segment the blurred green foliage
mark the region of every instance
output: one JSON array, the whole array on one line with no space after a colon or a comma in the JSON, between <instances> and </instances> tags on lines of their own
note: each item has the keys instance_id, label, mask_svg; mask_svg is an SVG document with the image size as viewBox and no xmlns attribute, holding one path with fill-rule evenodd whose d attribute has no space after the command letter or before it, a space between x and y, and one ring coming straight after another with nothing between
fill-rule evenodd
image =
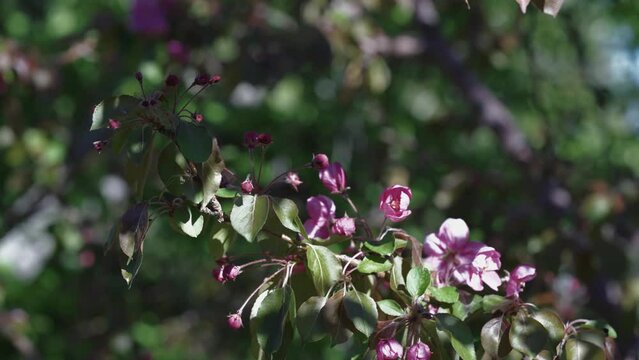
<instances>
[{"instance_id":1,"label":"blurred green foliage","mask_svg":"<svg viewBox=\"0 0 639 360\"><path fill-rule=\"evenodd\" d=\"M365 0L253 1L152 0L162 19L152 32L139 29L152 12L136 15L129 0L0 1L0 190L0 353L7 360L39 355L43 359L206 359L242 359L248 356L248 337L240 331L231 335L225 324L226 314L235 310L257 282L258 273L222 287L209 276L215 264L205 245L172 230L167 223L155 223L147 239L145 262L133 288L127 291L114 260L101 254L110 223L125 211L129 198L121 159L107 150L98 155L92 148L89 130L91 110L101 99L121 93L140 94L132 73L142 71L147 90L160 85L167 73L175 73L187 83L200 72L221 73L223 80L189 107L200 111L220 143L226 164L242 178L251 166L241 143L243 131L252 130L272 133L274 142L267 154L266 178L309 161L313 153L323 152L344 165L355 202L369 209L372 224L383 220L375 209L382 187L396 183L410 184L414 195L407 231L421 239L448 216L464 218L471 226L472 236L501 250L506 269L522 262L534 263L541 273L529 292L539 304L557 307L564 318L588 317L605 319L617 329L621 354L633 359L639 352L637 319L639 315L639 228L639 140L639 14L633 1L567 1L556 20L531 8L523 16L515 2L471 2L470 12L462 1L435 1L439 21L434 25L464 64L513 114L514 126L522 131L533 152L533 160L523 165L505 151L500 134L478 120L478 111L437 61L418 21L418 1ZM339 358L347 355L349 346L333 349L322 343L291 349L291 358ZM308 196L323 192L314 172L299 173L304 183L296 200L301 207ZM284 186L275 191L291 194Z\"/></svg>"}]
</instances>

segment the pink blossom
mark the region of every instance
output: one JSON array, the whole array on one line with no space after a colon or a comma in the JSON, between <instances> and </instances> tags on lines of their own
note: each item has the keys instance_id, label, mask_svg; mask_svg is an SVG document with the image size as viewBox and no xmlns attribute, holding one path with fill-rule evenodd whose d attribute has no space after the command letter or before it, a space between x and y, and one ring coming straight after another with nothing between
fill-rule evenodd
<instances>
[{"instance_id":1,"label":"pink blossom","mask_svg":"<svg viewBox=\"0 0 639 360\"><path fill-rule=\"evenodd\" d=\"M392 360L401 359L403 355L403 348L401 344L396 340L391 338L389 339L383 339L378 342L376 348L376 354L378 360Z\"/></svg>"},{"instance_id":2,"label":"pink blossom","mask_svg":"<svg viewBox=\"0 0 639 360\"><path fill-rule=\"evenodd\" d=\"M133 32L145 35L162 35L168 31L168 22L166 16L165 10L159 0L134 0L132 6L129 19L129 26Z\"/></svg>"},{"instance_id":3,"label":"pink blossom","mask_svg":"<svg viewBox=\"0 0 639 360\"><path fill-rule=\"evenodd\" d=\"M243 325L242 321L241 316L239 313L236 313L228 315L227 320L229 327L235 330L240 329Z\"/></svg>"},{"instance_id":4,"label":"pink blossom","mask_svg":"<svg viewBox=\"0 0 639 360\"><path fill-rule=\"evenodd\" d=\"M329 161L328 157L324 154L320 153L315 155L314 156L311 163L312 167L317 170L322 170L326 169L329 165Z\"/></svg>"},{"instance_id":5,"label":"pink blossom","mask_svg":"<svg viewBox=\"0 0 639 360\"><path fill-rule=\"evenodd\" d=\"M302 184L303 183L300 179L298 174L294 172L288 172L286 176L286 183L287 183L292 186L295 191L298 191L298 186Z\"/></svg>"},{"instance_id":6,"label":"pink blossom","mask_svg":"<svg viewBox=\"0 0 639 360\"><path fill-rule=\"evenodd\" d=\"M337 235L344 236L351 236L356 230L355 223L353 218L346 217L342 217L335 220L331 227L331 232Z\"/></svg>"},{"instance_id":7,"label":"pink blossom","mask_svg":"<svg viewBox=\"0 0 639 360\"><path fill-rule=\"evenodd\" d=\"M441 226L437 234L429 234L424 243L425 265L432 271L436 271L435 281L438 286L465 284L476 290L483 289L482 281L493 289L501 283L496 272L501 266L499 253L494 249L477 242L469 241L469 229L466 223L461 219L447 219Z\"/></svg>"},{"instance_id":8,"label":"pink blossom","mask_svg":"<svg viewBox=\"0 0 639 360\"><path fill-rule=\"evenodd\" d=\"M120 122L118 120L114 119L108 119L108 128L113 129L118 129L120 126Z\"/></svg>"},{"instance_id":9,"label":"pink blossom","mask_svg":"<svg viewBox=\"0 0 639 360\"><path fill-rule=\"evenodd\" d=\"M406 360L429 360L432 354L432 353L428 345L420 341L411 346L408 350Z\"/></svg>"},{"instance_id":10,"label":"pink blossom","mask_svg":"<svg viewBox=\"0 0 639 360\"><path fill-rule=\"evenodd\" d=\"M536 270L534 267L527 265L519 265L513 269L513 270L510 274L509 279L506 286L506 297L519 297L519 295L523 290L526 282L528 282L534 279L536 275Z\"/></svg>"},{"instance_id":11,"label":"pink blossom","mask_svg":"<svg viewBox=\"0 0 639 360\"><path fill-rule=\"evenodd\" d=\"M412 193L411 189L405 186L395 185L384 190L380 197L379 207L384 213L385 217L394 222L398 222L403 220L411 214L411 211L407 209L412 198Z\"/></svg>"},{"instance_id":12,"label":"pink blossom","mask_svg":"<svg viewBox=\"0 0 639 360\"><path fill-rule=\"evenodd\" d=\"M307 211L310 218L304 222L304 226L308 234L312 238L328 239L330 235L330 227L335 215L335 206L332 200L323 195L319 195L308 198L307 203Z\"/></svg>"},{"instance_id":13,"label":"pink blossom","mask_svg":"<svg viewBox=\"0 0 639 360\"><path fill-rule=\"evenodd\" d=\"M336 194L344 192L346 189L346 178L344 170L339 162L332 163L326 168L320 171L319 177L325 187L332 193Z\"/></svg>"},{"instance_id":14,"label":"pink blossom","mask_svg":"<svg viewBox=\"0 0 639 360\"><path fill-rule=\"evenodd\" d=\"M223 274L224 272L225 265L220 266L222 267L217 268L212 271L212 275L215 279L217 281L223 283L225 282L225 279Z\"/></svg>"},{"instance_id":15,"label":"pink blossom","mask_svg":"<svg viewBox=\"0 0 639 360\"><path fill-rule=\"evenodd\" d=\"M243 192L247 194L249 194L253 192L254 188L254 186L252 182L248 177L246 180L242 182L240 186Z\"/></svg>"}]
</instances>

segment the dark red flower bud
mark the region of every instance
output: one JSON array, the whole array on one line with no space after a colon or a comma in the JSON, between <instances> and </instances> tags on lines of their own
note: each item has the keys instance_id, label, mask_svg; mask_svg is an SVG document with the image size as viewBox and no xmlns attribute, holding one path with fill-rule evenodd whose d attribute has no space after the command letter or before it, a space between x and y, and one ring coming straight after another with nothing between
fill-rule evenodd
<instances>
[{"instance_id":1,"label":"dark red flower bud","mask_svg":"<svg viewBox=\"0 0 639 360\"><path fill-rule=\"evenodd\" d=\"M203 114L197 112L193 114L193 118L197 123L201 123L204 119L204 118Z\"/></svg>"},{"instance_id":2,"label":"dark red flower bud","mask_svg":"<svg viewBox=\"0 0 639 360\"><path fill-rule=\"evenodd\" d=\"M109 119L108 122L108 128L113 129L118 129L120 126L120 122L117 120L113 119Z\"/></svg>"},{"instance_id":3,"label":"dark red flower bud","mask_svg":"<svg viewBox=\"0 0 639 360\"><path fill-rule=\"evenodd\" d=\"M266 133L261 133L257 136L257 140L259 144L266 146L271 144L272 142L272 137L270 134Z\"/></svg>"},{"instance_id":4,"label":"dark red flower bud","mask_svg":"<svg viewBox=\"0 0 639 360\"><path fill-rule=\"evenodd\" d=\"M171 75L168 75L165 81L165 85L168 87L173 87L177 86L179 82L179 78L175 75L173 74L169 74Z\"/></svg>"},{"instance_id":5,"label":"dark red flower bud","mask_svg":"<svg viewBox=\"0 0 639 360\"><path fill-rule=\"evenodd\" d=\"M101 140L99 141L97 141L93 142L93 146L95 150L99 153L102 151L107 144L109 142Z\"/></svg>"},{"instance_id":6,"label":"dark red flower bud","mask_svg":"<svg viewBox=\"0 0 639 360\"><path fill-rule=\"evenodd\" d=\"M150 103L149 105L149 101L145 100L144 99L141 103L142 106L145 107L149 107Z\"/></svg>"},{"instance_id":7,"label":"dark red flower bud","mask_svg":"<svg viewBox=\"0 0 639 360\"><path fill-rule=\"evenodd\" d=\"M222 265L221 267L217 268L212 271L212 275L217 281L222 283L226 282L224 275L224 270L226 266L227 265Z\"/></svg>"},{"instance_id":8,"label":"dark red flower bud","mask_svg":"<svg viewBox=\"0 0 639 360\"><path fill-rule=\"evenodd\" d=\"M138 71L138 72L135 73L135 77L138 82L142 82L143 78L143 77L142 73Z\"/></svg>"},{"instance_id":9,"label":"dark red flower bud","mask_svg":"<svg viewBox=\"0 0 639 360\"><path fill-rule=\"evenodd\" d=\"M258 134L254 131L249 131L244 134L244 144L250 149L251 149L255 148L258 144Z\"/></svg>"},{"instance_id":10,"label":"dark red flower bud","mask_svg":"<svg viewBox=\"0 0 639 360\"><path fill-rule=\"evenodd\" d=\"M224 265L223 276L226 282L227 281L234 281L241 272L241 270L239 266L231 265L226 265L225 267Z\"/></svg>"},{"instance_id":11,"label":"dark red flower bud","mask_svg":"<svg viewBox=\"0 0 639 360\"><path fill-rule=\"evenodd\" d=\"M314 156L311 163L313 168L317 170L322 170L326 169L329 165L329 158L324 154L315 154Z\"/></svg>"},{"instance_id":12,"label":"dark red flower bud","mask_svg":"<svg viewBox=\"0 0 639 360\"><path fill-rule=\"evenodd\" d=\"M221 76L219 75L212 75L209 80L209 81L210 84L214 84L220 82L221 80Z\"/></svg>"},{"instance_id":13,"label":"dark red flower bud","mask_svg":"<svg viewBox=\"0 0 639 360\"><path fill-rule=\"evenodd\" d=\"M253 192L254 188L254 186L251 180L247 178L244 182L241 183L241 188L243 192L247 194L251 194Z\"/></svg>"},{"instance_id":14,"label":"dark red flower bud","mask_svg":"<svg viewBox=\"0 0 639 360\"><path fill-rule=\"evenodd\" d=\"M239 313L231 314L227 316L227 322L229 326L230 327L235 330L239 329L244 326L243 325L242 321L241 316Z\"/></svg>"},{"instance_id":15,"label":"dark red flower bud","mask_svg":"<svg viewBox=\"0 0 639 360\"><path fill-rule=\"evenodd\" d=\"M203 86L208 84L209 80L209 75L207 74L200 74L195 78L194 83L196 85Z\"/></svg>"}]
</instances>

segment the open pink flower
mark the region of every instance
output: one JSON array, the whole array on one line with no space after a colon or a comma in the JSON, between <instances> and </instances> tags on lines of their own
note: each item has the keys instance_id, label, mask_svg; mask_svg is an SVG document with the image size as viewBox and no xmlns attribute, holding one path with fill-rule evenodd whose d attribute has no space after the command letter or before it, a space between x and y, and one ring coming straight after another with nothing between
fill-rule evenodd
<instances>
[{"instance_id":1,"label":"open pink flower","mask_svg":"<svg viewBox=\"0 0 639 360\"><path fill-rule=\"evenodd\" d=\"M309 219L305 221L304 226L308 234L312 238L317 238L326 239L330 237L330 227L335 215L335 205L331 199L323 195L319 195L308 198L307 203L307 210L309 217Z\"/></svg>"},{"instance_id":2,"label":"open pink flower","mask_svg":"<svg viewBox=\"0 0 639 360\"><path fill-rule=\"evenodd\" d=\"M428 345L420 341L411 346L408 350L406 360L430 360L432 353Z\"/></svg>"},{"instance_id":3,"label":"open pink flower","mask_svg":"<svg viewBox=\"0 0 639 360\"><path fill-rule=\"evenodd\" d=\"M339 162L334 162L329 165L324 169L319 172L319 177L323 184L330 192L335 194L344 192L346 189L346 178L344 170Z\"/></svg>"},{"instance_id":4,"label":"open pink flower","mask_svg":"<svg viewBox=\"0 0 639 360\"><path fill-rule=\"evenodd\" d=\"M288 172L285 181L296 191L298 191L298 186L302 184L303 183L300 179L298 174L294 172Z\"/></svg>"},{"instance_id":5,"label":"open pink flower","mask_svg":"<svg viewBox=\"0 0 639 360\"><path fill-rule=\"evenodd\" d=\"M469 241L469 229L466 223L461 219L447 219L441 226L437 234L429 234L424 243L425 265L432 271L436 271L435 281L438 286L465 284L476 290L483 290L483 282L495 290L501 283L496 272L501 266L500 254L494 249L477 242Z\"/></svg>"},{"instance_id":6,"label":"open pink flower","mask_svg":"<svg viewBox=\"0 0 639 360\"><path fill-rule=\"evenodd\" d=\"M379 207L384 213L385 217L394 222L398 222L403 220L411 214L411 211L407 209L412 198L412 193L411 189L405 186L395 185L384 190L380 197L380 202Z\"/></svg>"},{"instance_id":7,"label":"open pink flower","mask_svg":"<svg viewBox=\"0 0 639 360\"><path fill-rule=\"evenodd\" d=\"M526 282L528 282L534 279L536 275L536 270L534 267L527 265L519 265L513 269L513 270L510 274L508 282L506 286L506 296L509 297L513 296L515 297L519 297L519 295L523 290Z\"/></svg>"},{"instance_id":8,"label":"open pink flower","mask_svg":"<svg viewBox=\"0 0 639 360\"><path fill-rule=\"evenodd\" d=\"M383 339L378 342L376 348L376 354L378 360L392 360L401 359L403 355L403 348L401 344L395 339L390 338L388 339Z\"/></svg>"}]
</instances>

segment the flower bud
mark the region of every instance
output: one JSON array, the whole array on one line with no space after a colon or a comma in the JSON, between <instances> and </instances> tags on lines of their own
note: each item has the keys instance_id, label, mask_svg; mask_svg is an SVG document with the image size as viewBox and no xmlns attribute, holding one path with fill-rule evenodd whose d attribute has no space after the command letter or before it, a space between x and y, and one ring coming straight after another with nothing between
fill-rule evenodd
<instances>
[{"instance_id":1,"label":"flower bud","mask_svg":"<svg viewBox=\"0 0 639 360\"><path fill-rule=\"evenodd\" d=\"M346 177L343 168L339 162L332 163L326 168L320 171L319 177L323 184L330 192L334 194L343 193L346 189Z\"/></svg>"},{"instance_id":2,"label":"flower bud","mask_svg":"<svg viewBox=\"0 0 639 360\"><path fill-rule=\"evenodd\" d=\"M196 112L194 113L193 114L193 118L195 122L200 123L204 120L204 118L203 114Z\"/></svg>"},{"instance_id":3,"label":"flower bud","mask_svg":"<svg viewBox=\"0 0 639 360\"><path fill-rule=\"evenodd\" d=\"M335 220L331 227L331 233L342 236L351 236L356 231L355 223L353 218L346 217L342 217Z\"/></svg>"},{"instance_id":4,"label":"flower bud","mask_svg":"<svg viewBox=\"0 0 639 360\"><path fill-rule=\"evenodd\" d=\"M92 143L95 150L99 153L101 153L101 152L107 144L109 142L102 140L98 141L96 141Z\"/></svg>"},{"instance_id":5,"label":"flower bud","mask_svg":"<svg viewBox=\"0 0 639 360\"><path fill-rule=\"evenodd\" d=\"M209 81L210 84L214 84L220 82L221 80L221 76L219 75L212 75L209 80Z\"/></svg>"},{"instance_id":6,"label":"flower bud","mask_svg":"<svg viewBox=\"0 0 639 360\"><path fill-rule=\"evenodd\" d=\"M288 172L286 176L286 183L287 183L292 186L295 191L298 191L298 186L302 184L303 183L300 179L298 174L294 172Z\"/></svg>"},{"instance_id":7,"label":"flower bud","mask_svg":"<svg viewBox=\"0 0 639 360\"><path fill-rule=\"evenodd\" d=\"M222 265L221 267L217 268L212 271L212 275L215 279L215 280L219 282L224 283L226 282L224 275L224 272L226 265Z\"/></svg>"},{"instance_id":8,"label":"flower bud","mask_svg":"<svg viewBox=\"0 0 639 360\"><path fill-rule=\"evenodd\" d=\"M228 315L227 320L229 327L235 330L239 329L244 326L243 325L241 317L239 313L236 313Z\"/></svg>"},{"instance_id":9,"label":"flower bud","mask_svg":"<svg viewBox=\"0 0 639 360\"><path fill-rule=\"evenodd\" d=\"M249 131L244 134L244 145L251 149L255 148L258 144L258 134L254 131Z\"/></svg>"},{"instance_id":10,"label":"flower bud","mask_svg":"<svg viewBox=\"0 0 639 360\"><path fill-rule=\"evenodd\" d=\"M429 360L432 354L432 353L428 345L420 341L411 346L408 350L406 360Z\"/></svg>"},{"instance_id":11,"label":"flower bud","mask_svg":"<svg viewBox=\"0 0 639 360\"><path fill-rule=\"evenodd\" d=\"M195 78L193 83L196 85L203 86L208 84L209 80L209 75L207 74L200 74Z\"/></svg>"},{"instance_id":12,"label":"flower bud","mask_svg":"<svg viewBox=\"0 0 639 360\"><path fill-rule=\"evenodd\" d=\"M251 194L253 192L254 188L252 181L248 178L246 180L241 183L241 188L243 192L247 194Z\"/></svg>"},{"instance_id":13,"label":"flower bud","mask_svg":"<svg viewBox=\"0 0 639 360\"><path fill-rule=\"evenodd\" d=\"M259 144L266 146L271 144L272 142L272 137L270 134L266 133L259 133L261 134L257 135L257 140Z\"/></svg>"},{"instance_id":14,"label":"flower bud","mask_svg":"<svg viewBox=\"0 0 639 360\"><path fill-rule=\"evenodd\" d=\"M141 72L139 71L138 70L135 74L135 77L137 81L141 83L143 80L143 76Z\"/></svg>"},{"instance_id":15,"label":"flower bud","mask_svg":"<svg viewBox=\"0 0 639 360\"><path fill-rule=\"evenodd\" d=\"M315 154L311 162L313 168L317 170L322 170L326 169L329 165L329 158L324 154Z\"/></svg>"},{"instance_id":16,"label":"flower bud","mask_svg":"<svg viewBox=\"0 0 639 360\"><path fill-rule=\"evenodd\" d=\"M412 195L410 188L400 185L396 185L388 188L381 194L379 208L383 211L386 218L394 222L402 221L412 213L408 208Z\"/></svg>"},{"instance_id":17,"label":"flower bud","mask_svg":"<svg viewBox=\"0 0 639 360\"><path fill-rule=\"evenodd\" d=\"M239 266L233 265L226 265L225 267L224 265L223 276L225 281L234 281L241 272L241 270Z\"/></svg>"},{"instance_id":18,"label":"flower bud","mask_svg":"<svg viewBox=\"0 0 639 360\"><path fill-rule=\"evenodd\" d=\"M118 129L120 126L120 122L117 120L113 119L109 119L108 122L108 128L113 129Z\"/></svg>"},{"instance_id":19,"label":"flower bud","mask_svg":"<svg viewBox=\"0 0 639 360\"><path fill-rule=\"evenodd\" d=\"M396 340L391 338L389 339L383 339L378 342L376 348L377 360L392 360L401 359L403 355L403 348L401 344Z\"/></svg>"},{"instance_id":20,"label":"flower bud","mask_svg":"<svg viewBox=\"0 0 639 360\"><path fill-rule=\"evenodd\" d=\"M179 78L175 75L173 74L169 74L165 80L165 85L168 87L173 87L177 86L179 82Z\"/></svg>"}]
</instances>

